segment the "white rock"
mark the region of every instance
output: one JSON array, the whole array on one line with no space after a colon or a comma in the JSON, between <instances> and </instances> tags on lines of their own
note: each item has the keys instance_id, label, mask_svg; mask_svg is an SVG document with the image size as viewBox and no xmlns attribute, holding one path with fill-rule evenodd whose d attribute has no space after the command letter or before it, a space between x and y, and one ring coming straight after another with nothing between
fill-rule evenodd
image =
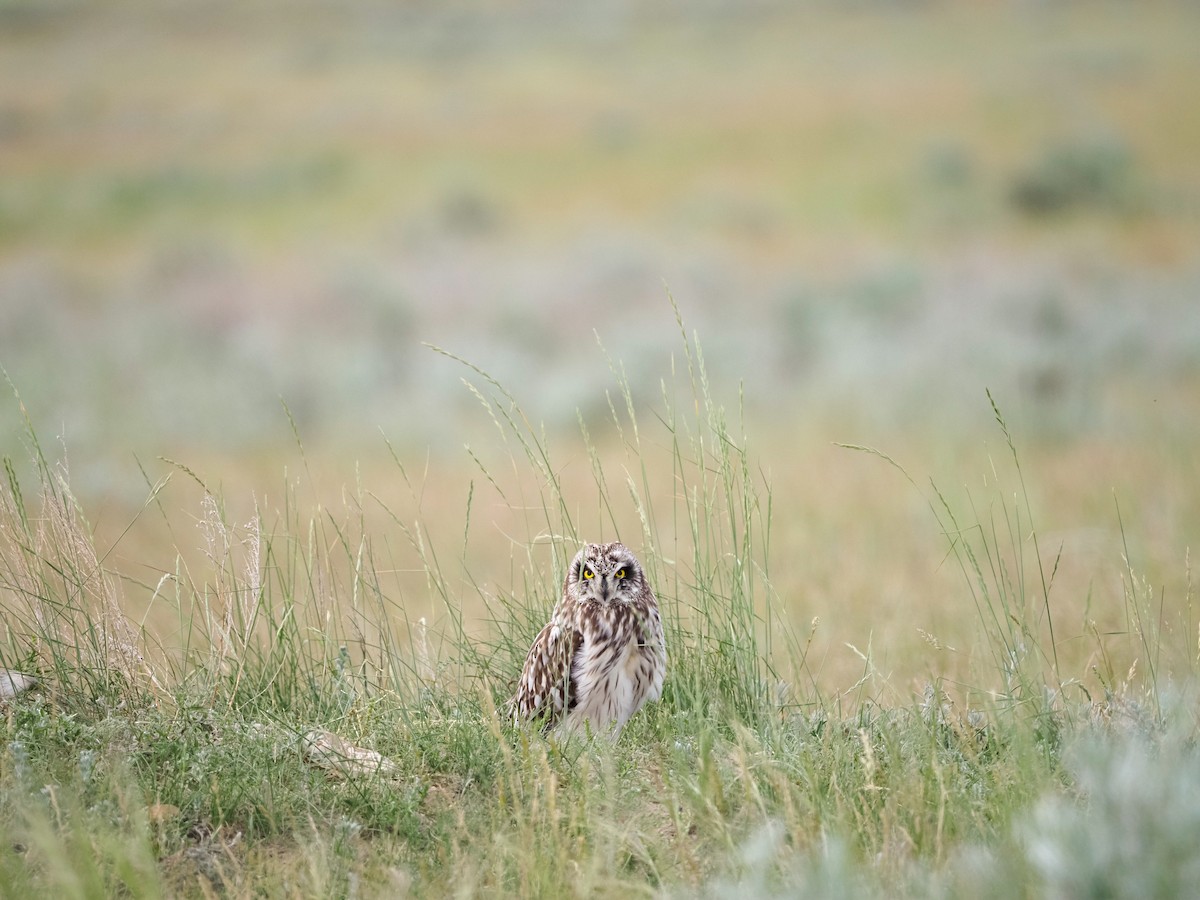
<instances>
[{"instance_id":1,"label":"white rock","mask_svg":"<svg viewBox=\"0 0 1200 900\"><path fill-rule=\"evenodd\" d=\"M302 744L305 759L310 763L330 773L349 777L364 775L392 775L398 773L399 767L395 762L372 750L356 746L333 733L315 728L305 735Z\"/></svg>"},{"instance_id":2,"label":"white rock","mask_svg":"<svg viewBox=\"0 0 1200 900\"><path fill-rule=\"evenodd\" d=\"M8 670L0 670L0 701L6 701L28 690L37 684L37 680L31 676Z\"/></svg>"}]
</instances>

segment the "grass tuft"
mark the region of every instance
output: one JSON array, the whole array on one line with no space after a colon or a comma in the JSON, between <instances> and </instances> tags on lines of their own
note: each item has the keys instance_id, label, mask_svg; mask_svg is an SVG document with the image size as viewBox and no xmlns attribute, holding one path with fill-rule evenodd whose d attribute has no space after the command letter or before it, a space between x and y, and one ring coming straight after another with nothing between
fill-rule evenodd
<instances>
[{"instance_id":1,"label":"grass tuft","mask_svg":"<svg viewBox=\"0 0 1200 900\"><path fill-rule=\"evenodd\" d=\"M0 769L1 891L5 896L204 896L212 893L329 896L590 894L752 896L1170 895L1196 882L1198 850L1193 652L1171 646L1158 596L1126 561L1126 650L1096 631L1095 671L1070 671L1059 649L1064 626L1055 585L1063 550L1044 556L1014 437L990 394L1012 471L991 467L989 495L955 497L931 481L926 499L982 635L972 684L934 682L911 696L871 693L882 679L873 639L862 652L863 681L827 694L808 660L813 635L801 641L778 611L771 579L772 491L750 452L740 404L733 417L715 400L703 352L676 312L682 344L656 399L638 396L615 359L606 419L580 415L578 452L587 462L592 490L567 484L557 450L508 389L485 371L445 351L496 433L495 441L466 451L479 478L465 486L462 524L450 544L438 540L424 515L422 478L392 450L405 501L357 485L343 492L342 507L306 511L294 478L274 506L256 498L247 517L186 466L170 464L199 487L200 561L182 549L147 590L151 609L169 609L177 631L163 635L130 620L118 575L109 568L70 489L66 465L47 463L31 428L35 483L23 484L10 460L0 490L0 668L37 677L40 687L5 701ZM566 564L580 542L604 535L638 547L664 609L671 663L663 699L634 718L616 746L562 743L510 726L504 709L529 643L554 603ZM511 516L509 584L478 568L474 518L496 497ZM401 571L414 566L437 615L421 616ZM161 498L169 478L151 482L145 507L172 527ZM464 612L472 596L488 610L483 624ZM391 538L371 530L371 515L383 513ZM1133 843L1123 843L1130 821L1141 823Z\"/></svg>"}]
</instances>

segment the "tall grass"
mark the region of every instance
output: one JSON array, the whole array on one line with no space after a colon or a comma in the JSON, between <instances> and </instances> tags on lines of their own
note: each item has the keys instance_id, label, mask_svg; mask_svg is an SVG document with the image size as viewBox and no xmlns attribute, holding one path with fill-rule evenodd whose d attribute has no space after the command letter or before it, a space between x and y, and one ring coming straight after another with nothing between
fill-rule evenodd
<instances>
[{"instance_id":1,"label":"tall grass","mask_svg":"<svg viewBox=\"0 0 1200 900\"><path fill-rule=\"evenodd\" d=\"M34 483L22 483L11 460L0 499L0 666L38 676L42 687L7 704L0 767L0 823L12 846L0 849L0 893L199 895L215 892L316 896L637 894L959 896L1090 895L1088 886L1150 896L1192 884L1200 827L1168 785L1197 766L1195 705L1181 689L1194 676L1194 653L1166 646L1149 590L1128 570L1129 642L1142 674L1067 671L1056 652L1067 628L1054 595L1059 552L1043 552L1013 437L994 403L1018 489L960 507L933 483L927 493L983 635L975 685L933 684L906 704L844 690L825 694L806 665L805 650L777 611L770 576L773 499L743 433L717 401L699 344L680 322L681 350L655 400L635 396L616 359L606 422L581 417L579 442L595 485L591 498L570 497L549 440L500 381L448 352L496 433L493 444L467 449L479 476L467 486L460 546L447 550L421 514L422 483L397 452L396 474L411 492L411 510L355 484L338 510L305 511L291 479L278 509L257 503L247 522L231 521L223 497L183 464L171 463L171 476L196 481L205 562L188 564L183 550L145 590L179 622L177 636L153 635L127 618L119 578L105 567L61 465L48 463L29 425ZM637 547L664 608L671 664L663 699L634 718L617 745L560 742L511 726L504 709L528 644L553 606L568 558L597 531ZM1132 859L1120 870L1077 847L1116 835L1123 817L1138 814L1153 848L1160 825L1144 812L1147 796L1171 810L1169 841L1145 871ZM496 495L519 523L509 586L477 568L473 522L484 494ZM396 573L414 559L442 623L408 619L413 606ZM149 479L145 516L170 529L163 481ZM621 452L602 452L591 431L611 428ZM463 612L473 594L489 609L483 627ZM394 537L371 532L369 513L383 511Z\"/></svg>"},{"instance_id":2,"label":"tall grass","mask_svg":"<svg viewBox=\"0 0 1200 900\"><path fill-rule=\"evenodd\" d=\"M1117 504L1113 512L1121 534L1125 630L1101 634L1094 620L1090 593L1083 603L1055 589L1064 546L1047 548L1039 530L1016 443L1002 411L989 391L987 396L1008 460L989 460L989 494L981 499L967 489L957 505L934 479L923 489L898 462L877 449L855 445L841 445L882 457L925 495L931 515L947 542L947 557L961 573L965 597L971 603L982 640L973 683L958 686L965 702L1011 715L1048 735L1063 727L1079 727L1097 716L1133 717L1139 725L1162 724L1162 691L1195 680L1200 657L1190 642L1197 630L1189 595L1173 605L1172 621L1167 621L1167 601L1136 572ZM1069 641L1091 644L1089 668L1069 671L1060 658L1060 648ZM1119 650L1112 650L1113 638L1121 638ZM1081 607L1085 611L1081 621L1073 621Z\"/></svg>"},{"instance_id":3,"label":"tall grass","mask_svg":"<svg viewBox=\"0 0 1200 900\"><path fill-rule=\"evenodd\" d=\"M744 430L733 430L710 388L703 355L695 336L689 336L676 309L682 348L681 373L672 360L671 377L663 380L654 422L656 442L646 442L637 402L620 363L607 356L616 386L606 397L611 421L625 455L616 481L591 440L588 423L580 416L581 443L590 463L598 510L594 518L604 532L637 548L663 606L672 676L667 684L668 705L682 714L718 712L732 720L759 723L774 709L777 676L772 667L772 642L782 639L772 600L768 569L771 507L769 486L752 465ZM512 501L525 511L530 550L547 543L552 549L552 575L544 585L519 585L522 596L535 598L532 604L507 597L494 612L497 636L478 654L458 618L455 650L475 671L497 679L511 678L558 595L567 564L582 542L593 539L576 520L550 453L548 437L524 414L516 397L492 376L442 349L432 348L466 367L470 375L463 381L495 427L500 445L509 448L509 463L529 466L536 488ZM653 479L669 474L661 466L664 446L673 487L670 509L656 509ZM410 541L421 550L445 598L445 576L429 553L424 537L409 529ZM484 479L503 495L499 476L475 453L471 454ZM626 509L619 511L620 494L626 495ZM621 530L633 522L638 534ZM537 569L532 555L526 560L530 569Z\"/></svg>"}]
</instances>

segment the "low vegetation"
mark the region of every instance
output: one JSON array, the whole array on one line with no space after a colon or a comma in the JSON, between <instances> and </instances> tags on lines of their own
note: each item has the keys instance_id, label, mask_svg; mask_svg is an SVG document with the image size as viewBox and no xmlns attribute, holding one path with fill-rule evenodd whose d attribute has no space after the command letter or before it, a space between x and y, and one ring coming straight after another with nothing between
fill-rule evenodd
<instances>
[{"instance_id":1,"label":"low vegetation","mask_svg":"<svg viewBox=\"0 0 1200 900\"><path fill-rule=\"evenodd\" d=\"M279 506L258 505L248 525L231 523L222 495L178 463L175 474L200 482L204 565L187 564L184 550L146 586L154 610L170 609L176 627L151 629L132 619L65 476L27 429L35 476L22 481L12 460L0 496L0 668L38 678L38 686L4 701L0 760L0 892L5 896L566 896L570 895L1116 897L1183 896L1200 883L1200 787L1192 598L1165 598L1128 569L1122 634L1067 635L1054 584L1060 561L1039 536L1014 440L994 406L1016 492L961 504L931 485L929 527L941 530L981 637L964 676L931 681L912 696L890 685L867 645L860 681L831 688L810 663L811 635L792 627L772 589L772 493L733 418L713 401L700 349L685 335L679 364L648 416L618 374L610 405L612 424L635 464L616 477L583 428L601 529L639 548L665 610L671 664L663 700L638 714L615 745L554 741L511 725L504 707L529 642L555 598L563 567L582 538L575 498L566 497L546 440L505 387L466 363L467 386L496 426L495 443L535 489L504 498L525 524L506 589L470 566L476 482L468 487L459 549L434 544L421 519L387 507L392 532L421 560L419 577L446 611L437 628L410 618L389 537L367 530L364 509L382 502L363 485L347 491L342 509L303 510L292 479ZM474 450L481 486L505 495L505 480ZM489 611L484 624L462 613L467 594ZM162 481L150 485L145 515L158 515ZM666 509L653 482L665 477L675 484ZM396 477L420 490L397 454Z\"/></svg>"}]
</instances>

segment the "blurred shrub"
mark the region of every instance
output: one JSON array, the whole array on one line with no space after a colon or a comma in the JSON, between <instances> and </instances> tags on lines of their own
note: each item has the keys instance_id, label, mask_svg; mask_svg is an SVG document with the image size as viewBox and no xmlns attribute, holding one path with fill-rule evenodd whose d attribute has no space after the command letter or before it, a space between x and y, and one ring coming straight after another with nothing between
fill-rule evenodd
<instances>
[{"instance_id":1,"label":"blurred shrub","mask_svg":"<svg viewBox=\"0 0 1200 900\"><path fill-rule=\"evenodd\" d=\"M972 181L975 176L977 166L969 148L960 142L947 139L942 139L932 143L926 148L920 161L921 173L930 184L956 188L966 185Z\"/></svg>"},{"instance_id":2,"label":"blurred shrub","mask_svg":"<svg viewBox=\"0 0 1200 900\"><path fill-rule=\"evenodd\" d=\"M1046 215L1076 209L1096 209L1127 212L1133 205L1136 197L1133 154L1125 141L1116 135L1107 134L1072 139L1046 148L1041 155L1013 177L1009 193L1010 202L1021 212L1034 216Z\"/></svg>"},{"instance_id":3,"label":"blurred shrub","mask_svg":"<svg viewBox=\"0 0 1200 900\"><path fill-rule=\"evenodd\" d=\"M446 231L463 237L479 237L491 235L500 229L503 223L503 211L498 201L487 193L474 187L461 185L447 192L441 199L438 218Z\"/></svg>"},{"instance_id":4,"label":"blurred shrub","mask_svg":"<svg viewBox=\"0 0 1200 900\"><path fill-rule=\"evenodd\" d=\"M1095 735L1077 746L1067 762L1082 798L1078 800L1056 793L1044 799L1036 809L1025 835L1029 858L1049 897L1193 897L1200 882L1200 759L1191 736L1170 735L1161 741L1134 734L1121 739Z\"/></svg>"}]
</instances>

